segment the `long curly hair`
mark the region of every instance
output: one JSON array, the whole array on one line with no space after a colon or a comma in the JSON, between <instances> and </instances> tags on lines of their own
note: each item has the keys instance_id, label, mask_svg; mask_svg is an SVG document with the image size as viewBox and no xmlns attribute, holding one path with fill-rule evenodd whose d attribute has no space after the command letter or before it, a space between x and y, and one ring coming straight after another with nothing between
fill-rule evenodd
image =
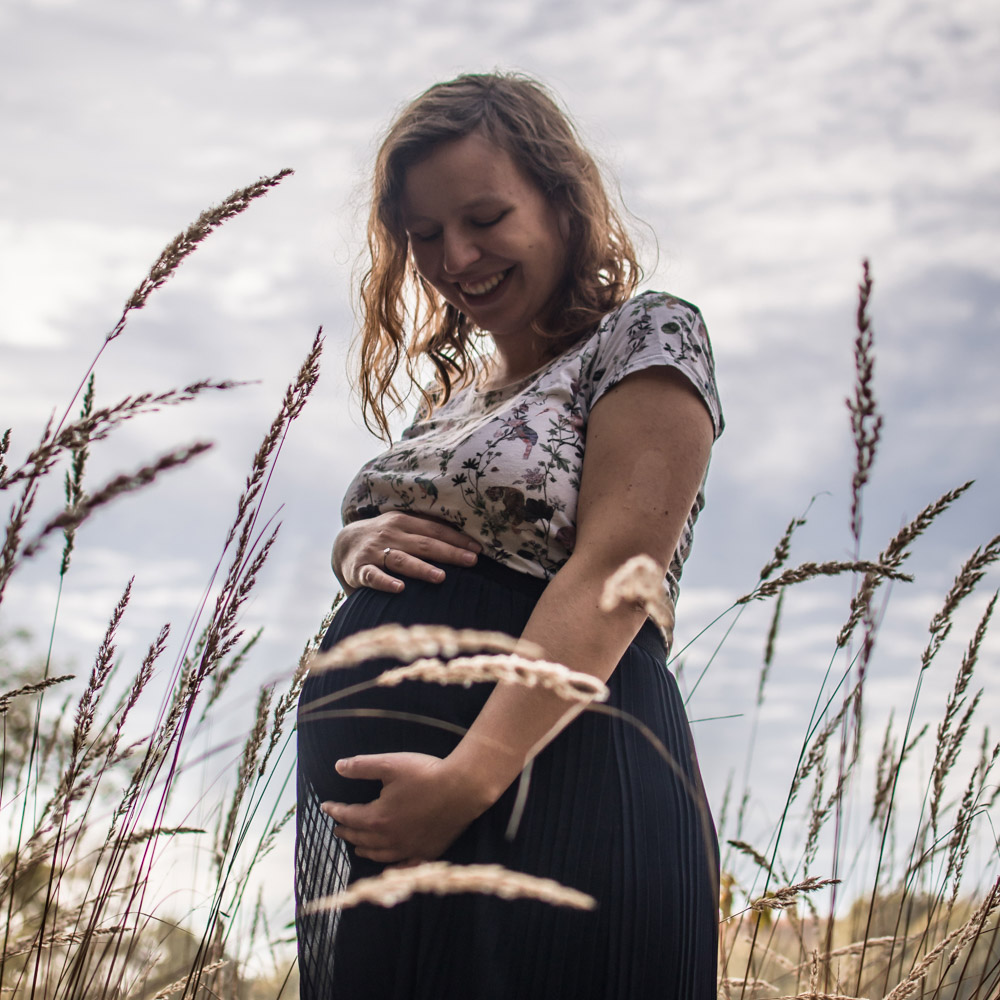
<instances>
[{"instance_id":1,"label":"long curly hair","mask_svg":"<svg viewBox=\"0 0 1000 1000\"><path fill-rule=\"evenodd\" d=\"M402 404L410 389L417 384L427 411L447 400L453 389L470 381L481 353L475 343L476 328L465 315L443 300L410 266L408 239L400 214L405 172L440 145L478 131L504 150L568 220L567 261L563 280L535 325L537 334L550 342L549 355L556 355L594 329L604 315L623 303L634 291L642 274L633 245L620 216L607 195L597 164L583 146L573 124L541 83L521 73L468 74L434 85L405 107L389 128L376 157L367 234L370 262L360 281L359 389L366 426L387 440L389 436L387 413ZM427 357L437 373L433 396L418 383L416 365ZM401 367L408 383L401 394L396 381Z\"/></svg>"}]
</instances>

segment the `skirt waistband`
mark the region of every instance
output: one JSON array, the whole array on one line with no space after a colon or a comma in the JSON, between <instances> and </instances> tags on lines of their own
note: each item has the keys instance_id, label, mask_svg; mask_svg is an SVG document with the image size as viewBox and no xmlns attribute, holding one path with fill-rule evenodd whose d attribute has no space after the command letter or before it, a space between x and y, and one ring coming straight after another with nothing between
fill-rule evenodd
<instances>
[{"instance_id":1,"label":"skirt waistband","mask_svg":"<svg viewBox=\"0 0 1000 1000\"><path fill-rule=\"evenodd\" d=\"M480 554L476 564L466 571L481 575L495 582L529 596L536 601L548 585L548 580L533 576L510 568L491 558ZM634 644L655 658L666 661L667 649L661 632L652 620L647 619L633 641Z\"/></svg>"}]
</instances>

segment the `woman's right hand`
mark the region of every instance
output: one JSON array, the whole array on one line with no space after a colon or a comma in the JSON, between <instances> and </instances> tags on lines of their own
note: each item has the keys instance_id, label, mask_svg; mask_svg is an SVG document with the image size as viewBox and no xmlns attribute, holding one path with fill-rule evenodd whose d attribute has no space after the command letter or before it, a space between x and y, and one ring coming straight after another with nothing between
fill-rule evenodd
<instances>
[{"instance_id":1,"label":"woman's right hand","mask_svg":"<svg viewBox=\"0 0 1000 1000\"><path fill-rule=\"evenodd\" d=\"M389 511L372 518L355 521L345 526L335 538L331 561L334 572L348 595L362 586L391 593L401 592L405 585L400 576L437 583L444 579L444 571L430 562L469 566L474 565L482 546L455 528L436 520L399 511Z\"/></svg>"}]
</instances>

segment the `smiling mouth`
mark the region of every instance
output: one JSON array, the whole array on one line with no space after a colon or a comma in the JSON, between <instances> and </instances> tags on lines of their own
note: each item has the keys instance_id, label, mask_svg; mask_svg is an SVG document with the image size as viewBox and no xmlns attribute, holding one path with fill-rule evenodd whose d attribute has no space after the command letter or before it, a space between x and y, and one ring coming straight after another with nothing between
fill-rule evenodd
<instances>
[{"instance_id":1,"label":"smiling mouth","mask_svg":"<svg viewBox=\"0 0 1000 1000\"><path fill-rule=\"evenodd\" d=\"M496 290L514 268L510 268L504 271L498 272L486 278L472 282L458 283L458 288L465 297L470 300L487 295Z\"/></svg>"}]
</instances>

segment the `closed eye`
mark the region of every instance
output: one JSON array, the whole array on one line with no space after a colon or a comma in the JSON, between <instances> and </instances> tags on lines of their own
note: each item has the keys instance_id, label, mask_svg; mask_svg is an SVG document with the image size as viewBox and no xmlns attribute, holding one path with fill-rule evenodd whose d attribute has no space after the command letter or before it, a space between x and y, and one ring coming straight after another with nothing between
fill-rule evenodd
<instances>
[{"instance_id":1,"label":"closed eye","mask_svg":"<svg viewBox=\"0 0 1000 1000\"><path fill-rule=\"evenodd\" d=\"M471 220L471 224L478 228L488 228L493 226L500 222L508 213L508 210L504 210L495 216L487 219L475 219Z\"/></svg>"},{"instance_id":2,"label":"closed eye","mask_svg":"<svg viewBox=\"0 0 1000 1000\"><path fill-rule=\"evenodd\" d=\"M410 231L408 235L412 241L416 241L422 243L428 243L433 241L440 236L440 231L436 231L428 233L419 233Z\"/></svg>"}]
</instances>

